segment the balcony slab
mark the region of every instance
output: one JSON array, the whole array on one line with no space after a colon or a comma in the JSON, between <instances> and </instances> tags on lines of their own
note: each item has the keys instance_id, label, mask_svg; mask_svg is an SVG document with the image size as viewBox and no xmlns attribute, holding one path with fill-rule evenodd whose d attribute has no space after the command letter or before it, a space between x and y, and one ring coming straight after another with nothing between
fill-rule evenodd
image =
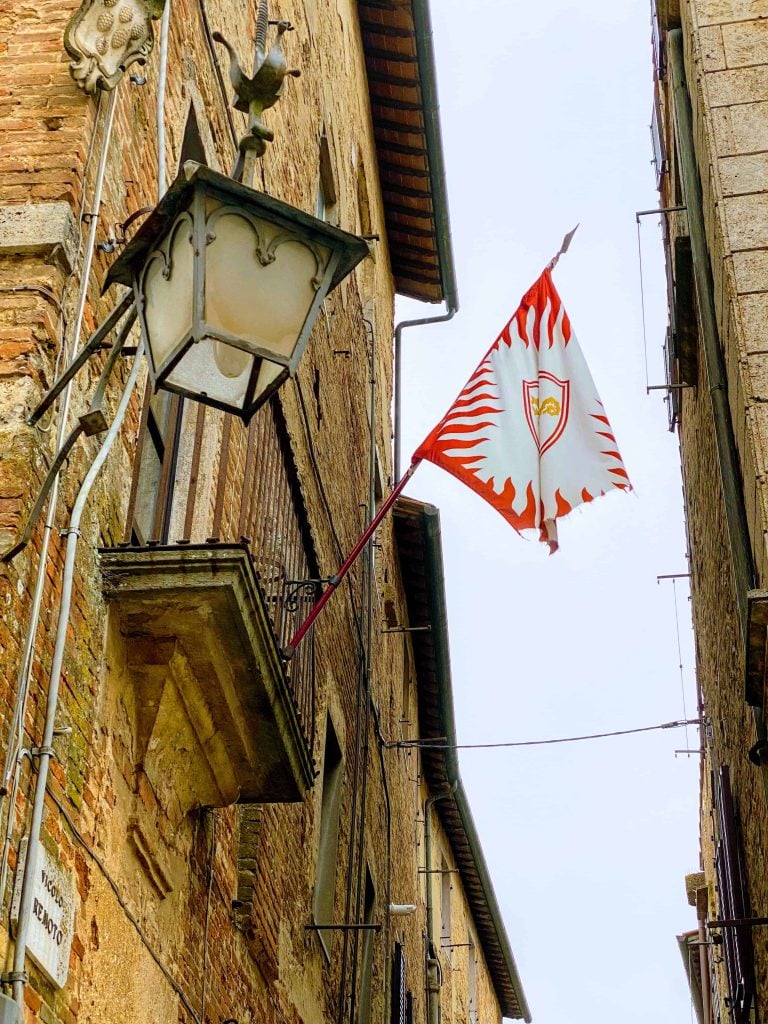
<instances>
[{"instance_id":1,"label":"balcony slab","mask_svg":"<svg viewBox=\"0 0 768 1024\"><path fill-rule=\"evenodd\" d=\"M104 589L123 649L123 662L133 690L131 705L135 740L134 757L168 808L182 814L195 807L250 803L300 801L314 777L310 746L304 734L248 550L238 545L103 548L100 552Z\"/></svg>"}]
</instances>

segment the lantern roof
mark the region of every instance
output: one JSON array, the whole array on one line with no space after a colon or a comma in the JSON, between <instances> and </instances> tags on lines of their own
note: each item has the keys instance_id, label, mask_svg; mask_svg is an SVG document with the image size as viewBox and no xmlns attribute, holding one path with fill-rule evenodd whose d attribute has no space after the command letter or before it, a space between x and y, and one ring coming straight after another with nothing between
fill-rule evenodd
<instances>
[{"instance_id":1,"label":"lantern roof","mask_svg":"<svg viewBox=\"0 0 768 1024\"><path fill-rule=\"evenodd\" d=\"M267 194L251 188L204 165L189 160L153 211L110 268L104 282L104 292L115 282L131 287L135 270L172 226L179 212L188 206L195 187L200 186L220 200L236 204L269 220L294 233L325 246L340 254L328 291L336 287L370 251L368 243L364 240Z\"/></svg>"}]
</instances>

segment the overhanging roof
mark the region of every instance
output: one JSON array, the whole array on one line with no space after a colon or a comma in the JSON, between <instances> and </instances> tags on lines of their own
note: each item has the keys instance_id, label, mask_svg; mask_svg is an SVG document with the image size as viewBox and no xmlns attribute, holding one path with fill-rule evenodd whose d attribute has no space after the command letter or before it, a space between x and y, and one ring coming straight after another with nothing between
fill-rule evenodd
<instances>
[{"instance_id":1,"label":"overhanging roof","mask_svg":"<svg viewBox=\"0 0 768 1024\"><path fill-rule=\"evenodd\" d=\"M394 526L407 602L409 621L412 626L431 625L430 631L411 632L418 686L420 739L447 738L447 744L455 747L456 741L451 680L439 513L435 506L400 497L394 507ZM436 802L435 806L450 842L503 1016L531 1021L531 1016L460 777L455 749L430 750L422 748L422 763L427 782L433 791L444 791L456 784L454 794Z\"/></svg>"},{"instance_id":2,"label":"overhanging roof","mask_svg":"<svg viewBox=\"0 0 768 1024\"><path fill-rule=\"evenodd\" d=\"M677 937L677 941L681 954L689 986L698 1024L704 1024L704 1018L702 992L701 960L699 951L700 941L698 930L687 932Z\"/></svg>"},{"instance_id":3,"label":"overhanging roof","mask_svg":"<svg viewBox=\"0 0 768 1024\"><path fill-rule=\"evenodd\" d=\"M450 310L458 308L451 242L428 0L358 0L358 10L366 67L389 250L397 292L427 302L446 302Z\"/></svg>"}]
</instances>

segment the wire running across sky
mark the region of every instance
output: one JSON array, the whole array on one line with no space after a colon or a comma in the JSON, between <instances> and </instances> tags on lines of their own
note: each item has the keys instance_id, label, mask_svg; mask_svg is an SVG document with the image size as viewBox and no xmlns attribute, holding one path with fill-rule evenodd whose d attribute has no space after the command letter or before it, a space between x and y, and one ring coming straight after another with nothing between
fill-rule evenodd
<instances>
[{"instance_id":1,"label":"wire running across sky","mask_svg":"<svg viewBox=\"0 0 768 1024\"><path fill-rule=\"evenodd\" d=\"M485 749L526 747L569 743L623 736L647 732L687 727L689 725L702 725L704 720L698 718L677 720L657 725L585 735L536 740L484 743L448 744L445 737L438 737L433 740L406 740L387 743L386 747L402 749L434 749L438 750L457 749Z\"/></svg>"}]
</instances>

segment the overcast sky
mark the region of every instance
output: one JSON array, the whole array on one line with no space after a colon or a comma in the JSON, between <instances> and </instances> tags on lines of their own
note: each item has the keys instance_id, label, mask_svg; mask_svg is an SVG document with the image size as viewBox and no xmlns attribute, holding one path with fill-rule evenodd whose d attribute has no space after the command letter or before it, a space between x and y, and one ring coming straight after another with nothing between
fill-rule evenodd
<instances>
[{"instance_id":1,"label":"overcast sky","mask_svg":"<svg viewBox=\"0 0 768 1024\"><path fill-rule=\"evenodd\" d=\"M460 309L453 323L408 331L404 336L404 461L443 414L570 227L582 225L554 277L614 428L635 492L609 496L577 512L560 526L561 551L549 558L543 546L523 540L480 498L441 470L424 463L406 492L441 509L458 737L460 743L537 739L652 725L684 717L672 584L656 575L687 572L677 437L669 433L662 392L646 395L635 211L658 207L649 137L652 79L649 0L541 0L537 5L488 0L477 8L463 0L431 0ZM698 869L698 759L674 751L699 745L697 729L688 729L568 745L512 750L461 752L462 774L536 1024L641 1024L691 1021L690 1002L675 935L696 925L685 897L684 874ZM645 218L643 228L650 384L664 383L661 349L667 319L657 218ZM687 579L676 582L688 717L697 715ZM402 302L400 315L425 315L425 308Z\"/></svg>"}]
</instances>

